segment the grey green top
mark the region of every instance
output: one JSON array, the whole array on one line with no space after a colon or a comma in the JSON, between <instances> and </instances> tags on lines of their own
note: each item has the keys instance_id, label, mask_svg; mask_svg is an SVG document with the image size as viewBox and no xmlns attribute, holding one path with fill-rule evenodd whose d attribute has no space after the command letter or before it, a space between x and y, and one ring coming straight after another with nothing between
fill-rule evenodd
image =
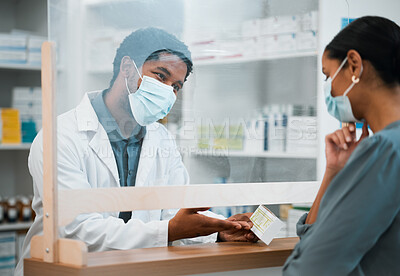
<instances>
[{"instance_id":1,"label":"grey green top","mask_svg":"<svg viewBox=\"0 0 400 276\"><path fill-rule=\"evenodd\" d=\"M400 275L400 120L391 124L381 131L361 142L351 156L346 165L332 181L327 190L321 202L316 222L312 225L305 225L306 214L297 223L297 230L300 240L293 252L284 265L283 275L393 275Z\"/></svg>"},{"instance_id":2,"label":"grey green top","mask_svg":"<svg viewBox=\"0 0 400 276\"><path fill-rule=\"evenodd\" d=\"M101 93L91 100L91 103L101 124L107 133L114 155L116 162L120 180L120 186L135 186L136 177L140 155L142 142L146 132L146 128L137 124L129 138L124 138L118 125L106 106L104 102L103 96L106 90ZM121 212L120 216L126 223L131 217L131 212Z\"/></svg>"}]
</instances>

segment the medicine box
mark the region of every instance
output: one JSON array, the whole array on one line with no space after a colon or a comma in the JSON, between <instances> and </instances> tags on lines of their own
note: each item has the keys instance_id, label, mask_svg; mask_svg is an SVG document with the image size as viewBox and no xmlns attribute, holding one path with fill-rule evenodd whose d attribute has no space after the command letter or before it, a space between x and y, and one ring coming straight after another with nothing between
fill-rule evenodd
<instances>
[{"instance_id":1,"label":"medicine box","mask_svg":"<svg viewBox=\"0 0 400 276\"><path fill-rule=\"evenodd\" d=\"M33 36L29 36L27 40L27 46L29 53L35 52L40 54L41 50L41 47L44 41L45 43L46 39L45 37Z\"/></svg>"},{"instance_id":2,"label":"medicine box","mask_svg":"<svg viewBox=\"0 0 400 276\"><path fill-rule=\"evenodd\" d=\"M316 117L312 116L289 116L288 120L286 150L290 153L296 153L317 154L317 121Z\"/></svg>"},{"instance_id":3,"label":"medicine box","mask_svg":"<svg viewBox=\"0 0 400 276\"><path fill-rule=\"evenodd\" d=\"M27 47L27 40L26 36L7 34L2 33L4 34L0 34L0 51L25 51Z\"/></svg>"},{"instance_id":4,"label":"medicine box","mask_svg":"<svg viewBox=\"0 0 400 276\"><path fill-rule=\"evenodd\" d=\"M284 33L295 33L298 29L298 18L295 16L277 16L275 17L271 17L265 18L261 20L261 28L260 34L263 35L286 34Z\"/></svg>"},{"instance_id":5,"label":"medicine box","mask_svg":"<svg viewBox=\"0 0 400 276\"><path fill-rule=\"evenodd\" d=\"M5 108L1 108L0 111L1 117L0 115L1 135L1 143L8 144L16 144L21 143L21 128L19 116L19 112L17 109Z\"/></svg>"},{"instance_id":6,"label":"medicine box","mask_svg":"<svg viewBox=\"0 0 400 276\"><path fill-rule=\"evenodd\" d=\"M301 32L304 31L310 31L308 30L317 31L318 29L318 11L312 11L303 14L299 16L299 25L298 23L299 29L297 30Z\"/></svg>"},{"instance_id":7,"label":"medicine box","mask_svg":"<svg viewBox=\"0 0 400 276\"><path fill-rule=\"evenodd\" d=\"M242 25L242 37L245 38L250 38L259 37L261 34L261 29L262 19L255 19L253 20L248 20L243 22Z\"/></svg>"},{"instance_id":8,"label":"medicine box","mask_svg":"<svg viewBox=\"0 0 400 276\"><path fill-rule=\"evenodd\" d=\"M14 272L14 269L16 265L16 233L14 232L4 232L0 233L0 275L5 276L12 276Z\"/></svg>"},{"instance_id":9,"label":"medicine box","mask_svg":"<svg viewBox=\"0 0 400 276\"><path fill-rule=\"evenodd\" d=\"M262 205L260 205L249 219L253 222L253 226L251 229L256 236L266 244L269 245L274 237L276 237L280 231L283 226L284 228L284 223L272 213L269 209Z\"/></svg>"},{"instance_id":10,"label":"medicine box","mask_svg":"<svg viewBox=\"0 0 400 276\"><path fill-rule=\"evenodd\" d=\"M305 32L300 32L296 34L296 47L298 51L311 50L316 50L317 48L317 33L314 31L303 31Z\"/></svg>"},{"instance_id":11,"label":"medicine box","mask_svg":"<svg viewBox=\"0 0 400 276\"><path fill-rule=\"evenodd\" d=\"M27 53L25 50L21 51L4 50L0 50L0 63L4 63L21 64L25 64L27 61Z\"/></svg>"}]
</instances>

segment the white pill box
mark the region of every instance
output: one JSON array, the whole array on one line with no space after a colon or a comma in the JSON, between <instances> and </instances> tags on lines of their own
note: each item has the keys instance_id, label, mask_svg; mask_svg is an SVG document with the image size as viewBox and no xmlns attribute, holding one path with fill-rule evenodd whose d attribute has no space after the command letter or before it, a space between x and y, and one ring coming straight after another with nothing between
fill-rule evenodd
<instances>
[{"instance_id":1,"label":"white pill box","mask_svg":"<svg viewBox=\"0 0 400 276\"><path fill-rule=\"evenodd\" d=\"M281 220L274 215L269 209L262 205L260 205L253 214L250 218L253 224L251 231L261 240L266 244L269 245L273 239L280 231L284 224Z\"/></svg>"}]
</instances>

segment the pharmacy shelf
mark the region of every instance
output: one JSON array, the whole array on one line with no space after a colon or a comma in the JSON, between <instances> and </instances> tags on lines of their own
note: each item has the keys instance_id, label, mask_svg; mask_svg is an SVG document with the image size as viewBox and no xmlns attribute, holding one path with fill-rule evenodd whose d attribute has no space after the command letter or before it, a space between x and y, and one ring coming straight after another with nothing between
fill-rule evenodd
<instances>
[{"instance_id":1,"label":"pharmacy shelf","mask_svg":"<svg viewBox=\"0 0 400 276\"><path fill-rule=\"evenodd\" d=\"M20 70L40 71L41 70L41 66L39 65L21 64L8 64L0 63L0 69Z\"/></svg>"},{"instance_id":2,"label":"pharmacy shelf","mask_svg":"<svg viewBox=\"0 0 400 276\"><path fill-rule=\"evenodd\" d=\"M247 57L225 58L212 59L202 60L198 60L193 62L195 67L196 66L201 66L218 65L231 64L244 63L260 61L265 61L283 59L295 58L306 57L317 57L318 55L317 51L306 51L304 52L296 52L277 54L259 57Z\"/></svg>"},{"instance_id":3,"label":"pharmacy shelf","mask_svg":"<svg viewBox=\"0 0 400 276\"><path fill-rule=\"evenodd\" d=\"M31 143L24 143L20 144L0 144L0 150L29 150L31 146Z\"/></svg>"},{"instance_id":4,"label":"pharmacy shelf","mask_svg":"<svg viewBox=\"0 0 400 276\"><path fill-rule=\"evenodd\" d=\"M201 156L205 156L224 157L247 157L270 158L277 158L298 159L317 159L317 153L297 153L275 152L250 152L230 150L202 150L197 150L190 154Z\"/></svg>"},{"instance_id":5,"label":"pharmacy shelf","mask_svg":"<svg viewBox=\"0 0 400 276\"><path fill-rule=\"evenodd\" d=\"M317 51L308 51L306 52L299 52L289 53L277 54L269 56L257 57L246 57L224 58L213 59L201 60L194 60L193 62L195 67L200 66L221 65L246 63L262 61L268 61L282 59L296 58L305 57L317 57ZM87 69L87 72L91 74L112 74L112 67L108 68L99 68Z\"/></svg>"},{"instance_id":6,"label":"pharmacy shelf","mask_svg":"<svg viewBox=\"0 0 400 276\"><path fill-rule=\"evenodd\" d=\"M10 231L21 230L25 230L30 228L33 222L31 221L27 222L23 222L9 223L1 223L0 226L0 231Z\"/></svg>"},{"instance_id":7,"label":"pharmacy shelf","mask_svg":"<svg viewBox=\"0 0 400 276\"><path fill-rule=\"evenodd\" d=\"M117 4L130 2L132 0L85 0L84 3L84 5L89 6L93 6L95 7L101 5Z\"/></svg>"}]
</instances>

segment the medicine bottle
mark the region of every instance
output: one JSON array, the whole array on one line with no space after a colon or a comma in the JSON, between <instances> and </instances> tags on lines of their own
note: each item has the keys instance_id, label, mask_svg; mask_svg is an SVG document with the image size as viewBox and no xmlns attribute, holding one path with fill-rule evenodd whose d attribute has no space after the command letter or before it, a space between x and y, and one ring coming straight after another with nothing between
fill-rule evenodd
<instances>
[{"instance_id":1,"label":"medicine bottle","mask_svg":"<svg viewBox=\"0 0 400 276\"><path fill-rule=\"evenodd\" d=\"M13 197L12 197L8 199L7 204L7 218L8 222L16 222L18 218L18 214L17 203L16 199Z\"/></svg>"}]
</instances>

